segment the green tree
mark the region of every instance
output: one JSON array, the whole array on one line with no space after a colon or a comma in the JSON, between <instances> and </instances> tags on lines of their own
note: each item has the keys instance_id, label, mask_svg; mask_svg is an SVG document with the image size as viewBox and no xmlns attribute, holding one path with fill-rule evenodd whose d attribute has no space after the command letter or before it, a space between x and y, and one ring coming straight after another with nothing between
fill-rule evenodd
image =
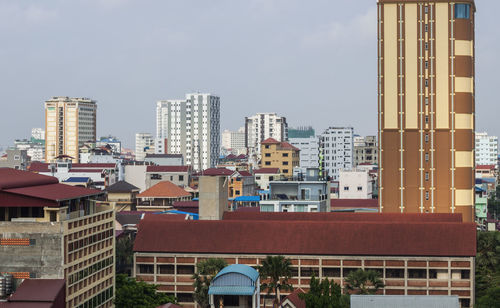
<instances>
[{"instance_id":1,"label":"green tree","mask_svg":"<svg viewBox=\"0 0 500 308\"><path fill-rule=\"evenodd\" d=\"M299 298L304 300L307 308L348 308L350 305L350 299L348 294L342 294L341 286L333 281L334 280L330 281L326 278L321 281L314 276L312 276L310 282L310 288L308 293L299 294Z\"/></svg>"},{"instance_id":2,"label":"green tree","mask_svg":"<svg viewBox=\"0 0 500 308\"><path fill-rule=\"evenodd\" d=\"M373 270L368 270L358 269L349 273L345 280L346 288L350 294L376 294L377 290L384 287L383 281L382 281L378 272Z\"/></svg>"},{"instance_id":3,"label":"green tree","mask_svg":"<svg viewBox=\"0 0 500 308\"><path fill-rule=\"evenodd\" d=\"M115 243L116 247L116 274L126 274L131 275L133 264L133 248L134 242L130 234L123 236L118 238Z\"/></svg>"},{"instance_id":4,"label":"green tree","mask_svg":"<svg viewBox=\"0 0 500 308\"><path fill-rule=\"evenodd\" d=\"M221 270L228 265L224 259L216 258L209 258L209 259L196 263L197 271L192 277L194 281L193 285L195 289L194 294L194 300L203 308L210 307L209 302L209 297L208 292L210 284L212 280L217 274Z\"/></svg>"},{"instance_id":5,"label":"green tree","mask_svg":"<svg viewBox=\"0 0 500 308\"><path fill-rule=\"evenodd\" d=\"M477 235L476 271L476 292L475 296L478 307L497 307L499 306L489 306L488 303L495 301L500 304L500 291L497 289L500 284L500 232L478 232Z\"/></svg>"},{"instance_id":6,"label":"green tree","mask_svg":"<svg viewBox=\"0 0 500 308\"><path fill-rule=\"evenodd\" d=\"M291 276L291 260L282 256L268 256L262 261L262 265L258 267L259 275L262 281L269 281L261 283L261 290L267 290L268 295L274 292L275 296L273 307L278 307L280 300L280 291L284 290L287 291L292 291L293 289L292 285L288 282Z\"/></svg>"},{"instance_id":7,"label":"green tree","mask_svg":"<svg viewBox=\"0 0 500 308\"><path fill-rule=\"evenodd\" d=\"M116 277L116 289L115 306L119 308L153 308L168 303L176 303L176 299L163 293L157 292L157 286L133 279L124 274L118 274Z\"/></svg>"}]
</instances>

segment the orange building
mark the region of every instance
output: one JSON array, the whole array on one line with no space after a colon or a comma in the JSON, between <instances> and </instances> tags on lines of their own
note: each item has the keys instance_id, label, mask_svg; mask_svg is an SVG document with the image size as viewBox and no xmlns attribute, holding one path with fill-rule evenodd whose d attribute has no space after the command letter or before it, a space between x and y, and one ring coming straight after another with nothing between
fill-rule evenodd
<instances>
[{"instance_id":1,"label":"orange building","mask_svg":"<svg viewBox=\"0 0 500 308\"><path fill-rule=\"evenodd\" d=\"M260 168L279 168L282 175L286 178L293 178L293 168L300 166L300 158L299 154L300 150L287 142L280 142L272 138L268 138L261 143L261 159Z\"/></svg>"}]
</instances>

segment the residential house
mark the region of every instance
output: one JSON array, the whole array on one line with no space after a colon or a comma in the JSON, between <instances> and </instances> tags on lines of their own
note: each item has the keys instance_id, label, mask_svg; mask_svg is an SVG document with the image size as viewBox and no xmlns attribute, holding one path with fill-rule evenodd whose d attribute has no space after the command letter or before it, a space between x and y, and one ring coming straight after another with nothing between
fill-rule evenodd
<instances>
[{"instance_id":1,"label":"residential house","mask_svg":"<svg viewBox=\"0 0 500 308\"><path fill-rule=\"evenodd\" d=\"M272 138L268 138L261 143L261 157L260 168L279 168L282 175L286 178L293 178L293 168L299 167L300 163L300 150L287 142L281 142L276 140Z\"/></svg>"}]
</instances>

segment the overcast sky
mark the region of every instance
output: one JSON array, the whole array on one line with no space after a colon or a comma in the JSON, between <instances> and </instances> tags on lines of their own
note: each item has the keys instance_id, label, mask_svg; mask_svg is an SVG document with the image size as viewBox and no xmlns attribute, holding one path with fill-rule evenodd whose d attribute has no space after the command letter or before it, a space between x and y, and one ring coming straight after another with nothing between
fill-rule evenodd
<instances>
[{"instance_id":1,"label":"overcast sky","mask_svg":"<svg viewBox=\"0 0 500 308\"><path fill-rule=\"evenodd\" d=\"M185 93L193 91L209 92L221 96L221 129L235 129L243 125L244 117L259 112L275 112L286 117L290 126L311 125L319 132L329 126L351 125L359 135L377 134L377 60L376 37L376 0L179 0L175 1L123 0L58 0L48 1L0 0L0 99L2 108L0 115L0 145L6 147L15 139L29 137L31 127L44 127L43 101L53 96L89 97L98 101L97 136L112 134L121 139L128 147L133 146L135 132L155 132L155 102L160 99L184 98ZM500 136L499 113L499 96L495 92L500 86L500 32L498 26L499 0L476 0L476 128Z\"/></svg>"}]
</instances>

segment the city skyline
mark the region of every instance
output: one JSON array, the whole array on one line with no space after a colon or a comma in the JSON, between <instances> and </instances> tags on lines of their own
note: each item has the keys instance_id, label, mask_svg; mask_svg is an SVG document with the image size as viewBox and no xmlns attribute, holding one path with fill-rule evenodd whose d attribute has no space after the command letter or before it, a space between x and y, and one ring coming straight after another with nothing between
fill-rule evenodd
<instances>
[{"instance_id":1,"label":"city skyline","mask_svg":"<svg viewBox=\"0 0 500 308\"><path fill-rule=\"evenodd\" d=\"M354 3L319 1L311 3L271 1L196 3L155 3L156 12L142 12L141 4L116 0L67 3L56 1L44 3L28 2L22 3L0 2L4 18L0 24L0 36L9 47L3 50L1 79L6 88L0 95L5 111L1 119L0 146L7 147L15 139L27 137L32 127L43 127L43 102L52 96L91 97L99 104L97 119L97 136L115 134L128 148L133 147L135 132L155 132L153 120L156 100L178 97L189 91L211 92L221 97L221 129L235 130L244 124L244 117L259 112L275 112L286 117L291 127L314 124L316 130L321 131L330 126L353 126L359 135L375 135L377 130L376 107L376 45L376 0L367 0ZM499 111L493 93L495 86L494 72L500 67L500 61L495 58L499 35L494 29L494 12L500 3L478 1L476 44L477 130L500 136L500 128L495 127L494 115ZM192 47L213 42L202 54L191 51ZM194 18L180 18L187 13L201 21L189 23ZM214 16L208 24L205 14L208 10ZM198 69L212 72L208 74L199 74ZM94 25L88 26L87 19L91 17ZM175 13L181 17L169 16ZM129 40L123 40L126 33Z\"/></svg>"}]
</instances>

